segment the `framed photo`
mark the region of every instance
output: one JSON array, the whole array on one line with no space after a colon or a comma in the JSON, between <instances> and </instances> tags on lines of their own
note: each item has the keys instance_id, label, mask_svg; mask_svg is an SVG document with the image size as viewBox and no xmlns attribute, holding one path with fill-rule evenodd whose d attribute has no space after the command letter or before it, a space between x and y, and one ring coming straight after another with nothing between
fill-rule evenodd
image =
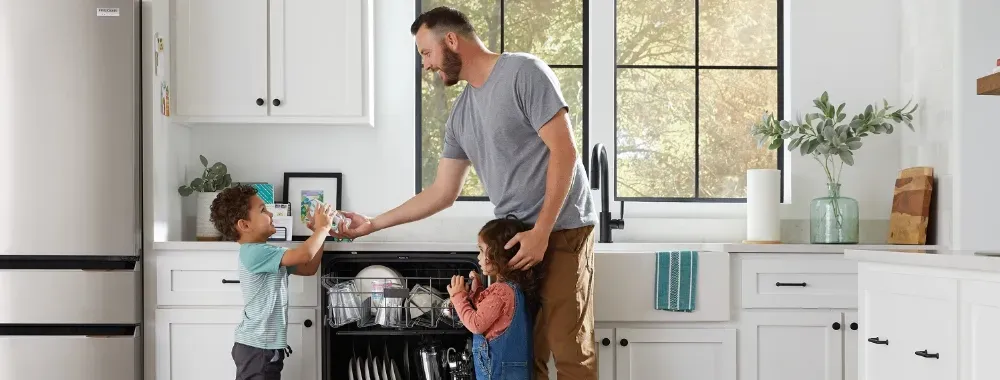
<instances>
[{"instance_id":1,"label":"framed photo","mask_svg":"<svg viewBox=\"0 0 1000 380\"><path fill-rule=\"evenodd\" d=\"M333 205L338 210L342 209L341 199L342 185L342 173L311 173L293 172L284 174L284 198L282 203L290 204L290 214L293 218L292 229L292 241L304 241L313 233L307 226L307 217L311 209L310 202L318 201ZM329 235L326 240L334 240Z\"/></svg>"}]
</instances>

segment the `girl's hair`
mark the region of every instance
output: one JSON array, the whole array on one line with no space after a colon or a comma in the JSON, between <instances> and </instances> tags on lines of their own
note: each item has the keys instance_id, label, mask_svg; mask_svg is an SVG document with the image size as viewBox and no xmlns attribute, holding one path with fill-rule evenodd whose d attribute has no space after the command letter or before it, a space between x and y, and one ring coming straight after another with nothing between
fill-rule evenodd
<instances>
[{"instance_id":1,"label":"girl's hair","mask_svg":"<svg viewBox=\"0 0 1000 380\"><path fill-rule=\"evenodd\" d=\"M501 279L515 283L520 287L528 302L528 309L533 316L540 300L540 286L545 269L546 259L526 270L521 270L511 267L509 262L519 250L520 242L505 251L504 246L518 233L530 230L532 226L519 220L512 216L508 216L504 218L491 220L482 227L479 233L479 237L484 243L486 248L484 253L488 261L493 267L496 273Z\"/></svg>"}]
</instances>

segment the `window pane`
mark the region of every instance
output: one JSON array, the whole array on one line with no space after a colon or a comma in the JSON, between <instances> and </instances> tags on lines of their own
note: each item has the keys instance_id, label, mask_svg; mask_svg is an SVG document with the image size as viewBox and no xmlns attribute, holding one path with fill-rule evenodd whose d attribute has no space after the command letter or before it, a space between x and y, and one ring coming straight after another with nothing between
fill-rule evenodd
<instances>
[{"instance_id":1,"label":"window pane","mask_svg":"<svg viewBox=\"0 0 1000 380\"><path fill-rule=\"evenodd\" d=\"M444 126L452 107L453 102L465 87L464 82L449 88L444 85L439 76L424 72L422 76L421 86L421 188L426 188L434 181L443 145ZM423 11L429 10L442 5L451 6L465 13L488 48L499 52L500 36L500 0L483 0L465 1L458 4L446 1L421 0L421 7ZM466 182L462 194L464 196L485 196L478 178L473 170Z\"/></svg>"},{"instance_id":2,"label":"window pane","mask_svg":"<svg viewBox=\"0 0 1000 380\"><path fill-rule=\"evenodd\" d=\"M618 0L616 21L617 37L617 64L622 65L694 65L695 35L694 0Z\"/></svg>"},{"instance_id":3,"label":"window pane","mask_svg":"<svg viewBox=\"0 0 1000 380\"><path fill-rule=\"evenodd\" d=\"M746 198L746 170L753 168L777 168L777 153L764 147L758 149L755 142L749 135L749 128L765 111L776 112L778 103L777 84L777 72L773 70L700 70L699 117L699 176L699 196L707 198Z\"/></svg>"},{"instance_id":4,"label":"window pane","mask_svg":"<svg viewBox=\"0 0 1000 380\"><path fill-rule=\"evenodd\" d=\"M579 68L555 68L553 70L558 78L563 95L569 105L569 113L571 125L573 129L574 142L576 145L578 154L582 159L583 131L584 127L583 116L583 84L582 82L583 70Z\"/></svg>"},{"instance_id":5,"label":"window pane","mask_svg":"<svg viewBox=\"0 0 1000 380\"><path fill-rule=\"evenodd\" d=\"M700 0L699 17L699 56L701 65L775 66L777 61L777 14L778 0Z\"/></svg>"},{"instance_id":6,"label":"window pane","mask_svg":"<svg viewBox=\"0 0 1000 380\"><path fill-rule=\"evenodd\" d=\"M617 163L616 192L618 197L680 197L689 198L694 196L695 130L694 70L680 69L619 69L617 73L617 107L616 155Z\"/></svg>"},{"instance_id":7,"label":"window pane","mask_svg":"<svg viewBox=\"0 0 1000 380\"><path fill-rule=\"evenodd\" d=\"M500 24L500 0L467 0L459 2L443 0L416 0L421 2L420 4L422 11L427 11L440 6L448 6L457 9L465 14L473 25L477 34L487 47L494 51L499 51L501 27Z\"/></svg>"},{"instance_id":8,"label":"window pane","mask_svg":"<svg viewBox=\"0 0 1000 380\"><path fill-rule=\"evenodd\" d=\"M551 65L583 65L582 52L583 34L582 30L583 6L582 0L505 0L504 5L504 51L532 53Z\"/></svg>"}]
</instances>

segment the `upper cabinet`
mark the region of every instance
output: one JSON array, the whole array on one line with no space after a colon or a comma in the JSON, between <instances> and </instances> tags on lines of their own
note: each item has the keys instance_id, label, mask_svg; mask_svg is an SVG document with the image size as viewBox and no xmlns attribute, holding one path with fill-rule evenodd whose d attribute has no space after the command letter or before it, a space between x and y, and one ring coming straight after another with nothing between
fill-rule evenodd
<instances>
[{"instance_id":1,"label":"upper cabinet","mask_svg":"<svg viewBox=\"0 0 1000 380\"><path fill-rule=\"evenodd\" d=\"M342 1L310 0L174 0L173 12L175 120L182 123L271 123L361 125L372 126L374 108L372 62L372 2L368 0Z\"/></svg>"}]
</instances>

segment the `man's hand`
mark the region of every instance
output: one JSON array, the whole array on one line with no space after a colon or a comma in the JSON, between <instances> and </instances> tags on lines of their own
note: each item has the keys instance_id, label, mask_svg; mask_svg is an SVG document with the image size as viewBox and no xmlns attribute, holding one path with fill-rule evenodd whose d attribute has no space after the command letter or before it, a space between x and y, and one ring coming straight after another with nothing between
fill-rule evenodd
<instances>
[{"instance_id":1,"label":"man's hand","mask_svg":"<svg viewBox=\"0 0 1000 380\"><path fill-rule=\"evenodd\" d=\"M550 233L536 228L516 234L505 246L505 249L509 249L519 242L520 244L519 250L509 262L512 267L519 270L523 270L528 269L542 261L547 248Z\"/></svg>"},{"instance_id":2,"label":"man's hand","mask_svg":"<svg viewBox=\"0 0 1000 380\"><path fill-rule=\"evenodd\" d=\"M456 275L452 277L450 285L448 285L447 290L450 296L454 296L462 292L466 291L465 279L461 275Z\"/></svg>"},{"instance_id":3,"label":"man's hand","mask_svg":"<svg viewBox=\"0 0 1000 380\"><path fill-rule=\"evenodd\" d=\"M343 211L342 215L350 221L349 227L347 221L342 221L337 227L337 232L331 231L331 235L337 238L346 239L353 239L367 235L376 231L376 229L372 219L364 215L352 212Z\"/></svg>"}]
</instances>

